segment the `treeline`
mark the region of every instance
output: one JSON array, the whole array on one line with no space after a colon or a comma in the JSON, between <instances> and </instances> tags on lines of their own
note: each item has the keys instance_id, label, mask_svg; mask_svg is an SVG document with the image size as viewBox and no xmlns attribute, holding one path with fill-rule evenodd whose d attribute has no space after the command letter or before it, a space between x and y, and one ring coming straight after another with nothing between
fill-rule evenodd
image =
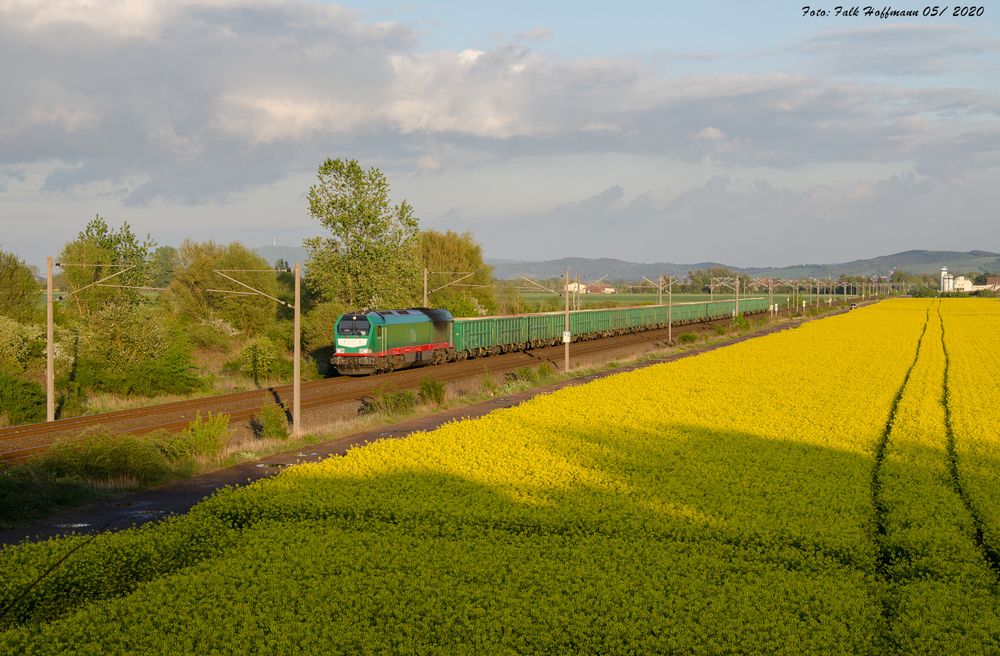
<instances>
[{"instance_id":1,"label":"treeline","mask_svg":"<svg viewBox=\"0 0 1000 656\"><path fill-rule=\"evenodd\" d=\"M126 221L115 227L98 215L57 253L55 340L57 417L107 410L125 398L231 391L289 379L292 368L294 277L289 262L269 262L242 244L186 241L178 247L157 244L151 236L140 238ZM328 160L320 166L317 183L309 189L309 212L328 232L305 243L309 256L304 268L302 302L305 379L321 376L328 370L335 321L344 311L418 306L422 301L426 269L430 306L447 308L457 315L489 314L497 310L491 271L483 262L482 249L469 234L423 230L408 203L390 206L388 181L379 169L364 169L354 160ZM45 338L45 298L35 270L11 252L0 251L0 425L44 420Z\"/></svg>"}]
</instances>

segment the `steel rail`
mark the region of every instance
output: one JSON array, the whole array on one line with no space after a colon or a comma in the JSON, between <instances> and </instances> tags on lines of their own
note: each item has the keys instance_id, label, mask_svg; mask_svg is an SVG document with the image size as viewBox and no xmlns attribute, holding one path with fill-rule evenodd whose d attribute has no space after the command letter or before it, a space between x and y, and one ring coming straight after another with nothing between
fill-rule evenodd
<instances>
[{"instance_id":1,"label":"steel rail","mask_svg":"<svg viewBox=\"0 0 1000 656\"><path fill-rule=\"evenodd\" d=\"M97 426L105 426L120 434L144 434L159 430L181 431L202 411L229 415L231 421L242 421L259 414L262 403L271 398L283 405L290 402L291 385L278 385L267 388L172 402L150 406L0 429L0 462L13 463L22 462L48 449L67 433ZM476 357L436 366L430 371L425 367L417 367L372 377L353 378L341 377L306 382L302 384L302 409L309 409L349 402L357 402L388 385L398 389L413 389L430 373L443 382L451 383L474 378L483 374L509 373L525 366L547 361L558 367L561 344L522 351L514 351L487 357ZM574 342L574 359L645 343L666 342L667 328L655 328L606 337L597 337ZM707 332L716 324L731 322L730 316L681 324L675 332ZM23 440L32 442L22 446L10 444ZM4 449L5 443L15 447Z\"/></svg>"}]
</instances>

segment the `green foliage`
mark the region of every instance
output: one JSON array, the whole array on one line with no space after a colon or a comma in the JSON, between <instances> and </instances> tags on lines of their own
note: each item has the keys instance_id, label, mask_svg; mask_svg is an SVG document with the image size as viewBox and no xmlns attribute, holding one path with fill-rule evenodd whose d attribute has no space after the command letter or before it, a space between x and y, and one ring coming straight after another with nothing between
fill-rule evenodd
<instances>
[{"instance_id":1,"label":"green foliage","mask_svg":"<svg viewBox=\"0 0 1000 656\"><path fill-rule=\"evenodd\" d=\"M304 245L309 254L308 264L309 282L324 301L336 301L353 309L403 307L414 304L420 269L415 247L419 223L406 200L395 206L390 206L388 181L382 172L373 167L365 171L356 160L327 159L318 168L318 182L308 190L309 213L330 232L330 236L305 239Z\"/></svg>"},{"instance_id":2,"label":"green foliage","mask_svg":"<svg viewBox=\"0 0 1000 656\"><path fill-rule=\"evenodd\" d=\"M911 290L910 295L915 298L928 297L936 297L940 292L935 288L928 286L917 286Z\"/></svg>"},{"instance_id":3,"label":"green foliage","mask_svg":"<svg viewBox=\"0 0 1000 656\"><path fill-rule=\"evenodd\" d=\"M271 324L263 334L263 336L270 340L280 350L290 353L294 348L294 322L291 320L281 320Z\"/></svg>"},{"instance_id":4,"label":"green foliage","mask_svg":"<svg viewBox=\"0 0 1000 656\"><path fill-rule=\"evenodd\" d=\"M748 330L750 326L747 319L743 314L739 314L732 319L731 324L731 328L736 331L740 332L744 332Z\"/></svg>"},{"instance_id":5,"label":"green foliage","mask_svg":"<svg viewBox=\"0 0 1000 656\"><path fill-rule=\"evenodd\" d=\"M558 372L556 368L549 362L541 362L537 368L537 380L541 382L546 381L556 376Z\"/></svg>"},{"instance_id":6,"label":"green foliage","mask_svg":"<svg viewBox=\"0 0 1000 656\"><path fill-rule=\"evenodd\" d=\"M494 296L492 270L483 260L482 249L470 233L459 234L451 231L443 232L427 230L420 232L418 239L421 263L429 272L427 289L432 290L460 278L455 273L475 273L471 277L463 279L458 285L446 287L430 295L429 302L432 307L448 309L454 316L478 316L496 313L498 304ZM451 272L446 274L433 272Z\"/></svg>"},{"instance_id":7,"label":"green foliage","mask_svg":"<svg viewBox=\"0 0 1000 656\"><path fill-rule=\"evenodd\" d=\"M417 403L417 395L407 390L399 390L383 389L374 391L373 396L364 398L359 413L365 415L378 413L390 416L401 416L413 412Z\"/></svg>"},{"instance_id":8,"label":"green foliage","mask_svg":"<svg viewBox=\"0 0 1000 656\"><path fill-rule=\"evenodd\" d=\"M34 362L40 363L44 360L45 352L45 335L44 328L40 326L21 324L4 316L0 316L0 370L13 374L23 373Z\"/></svg>"},{"instance_id":9,"label":"green foliage","mask_svg":"<svg viewBox=\"0 0 1000 656\"><path fill-rule=\"evenodd\" d=\"M224 277L218 271L275 298L279 290L277 277L266 260L235 241L226 246L210 242L184 241L179 252L180 264L165 296L175 312L196 322L220 321L250 335L263 334L276 319L276 303L263 296L212 292L211 289L229 292L248 292L248 289Z\"/></svg>"},{"instance_id":10,"label":"green foliage","mask_svg":"<svg viewBox=\"0 0 1000 656\"><path fill-rule=\"evenodd\" d=\"M284 408L273 401L269 400L262 406L260 416L260 437L267 439L286 440L289 436L289 430L287 416Z\"/></svg>"},{"instance_id":11,"label":"green foliage","mask_svg":"<svg viewBox=\"0 0 1000 656\"><path fill-rule=\"evenodd\" d=\"M142 436L118 435L99 429L78 437L57 442L39 458L38 467L56 478L79 478L104 484L120 486L153 485L164 481L171 476L171 467L166 457L152 440Z\"/></svg>"},{"instance_id":12,"label":"green foliage","mask_svg":"<svg viewBox=\"0 0 1000 656\"><path fill-rule=\"evenodd\" d=\"M98 498L108 493L105 489L97 487L90 482L78 479L54 478L38 468L37 464L32 463L10 467L6 469L0 467L0 531L42 517L61 507L75 505Z\"/></svg>"},{"instance_id":13,"label":"green foliage","mask_svg":"<svg viewBox=\"0 0 1000 656\"><path fill-rule=\"evenodd\" d=\"M430 304L435 307L447 310L455 317L470 317L483 316L486 314L486 310L483 306L479 305L475 297L467 296L453 296L439 302L434 302Z\"/></svg>"},{"instance_id":14,"label":"green foliage","mask_svg":"<svg viewBox=\"0 0 1000 656\"><path fill-rule=\"evenodd\" d=\"M150 267L150 279L153 286L164 288L168 286L172 281L175 273L180 266L180 257L177 249L170 246L160 246L153 252Z\"/></svg>"},{"instance_id":15,"label":"green foliage","mask_svg":"<svg viewBox=\"0 0 1000 656\"><path fill-rule=\"evenodd\" d=\"M527 365L520 368L514 372L514 379L521 380L530 383L534 383L538 381L538 369Z\"/></svg>"},{"instance_id":16,"label":"green foliage","mask_svg":"<svg viewBox=\"0 0 1000 656\"><path fill-rule=\"evenodd\" d=\"M345 307L339 303L333 302L325 302L316 305L308 314L303 317L303 347L308 350L313 350L331 346L334 339L334 332L336 321L345 311Z\"/></svg>"},{"instance_id":17,"label":"green foliage","mask_svg":"<svg viewBox=\"0 0 1000 656\"><path fill-rule=\"evenodd\" d=\"M692 332L686 332L680 334L677 339L678 342L682 344L689 344L694 343L697 339L697 335Z\"/></svg>"},{"instance_id":18,"label":"green foliage","mask_svg":"<svg viewBox=\"0 0 1000 656\"><path fill-rule=\"evenodd\" d=\"M150 397L165 393L185 394L203 387L204 382L197 374L192 358L191 347L183 330L172 330L163 314L148 306L131 306L110 302L95 315L95 321L82 329L78 360L78 382L85 388L117 393Z\"/></svg>"},{"instance_id":19,"label":"green foliage","mask_svg":"<svg viewBox=\"0 0 1000 656\"><path fill-rule=\"evenodd\" d=\"M98 215L79 234L75 240L66 244L58 258L64 269L59 280L67 291L83 290L68 299L68 307L82 317L89 319L113 300L116 304L137 305L143 298L139 290L95 286L82 290L87 286L114 274L120 274L106 281L106 285L139 286L149 285L151 250L156 244L147 236L146 241L140 241L126 221L118 230L111 229L105 220Z\"/></svg>"},{"instance_id":20,"label":"green foliage","mask_svg":"<svg viewBox=\"0 0 1000 656\"><path fill-rule=\"evenodd\" d=\"M22 260L12 253L0 249L0 317L6 317L16 322L27 323L42 319L44 315L38 303L40 287L30 269Z\"/></svg>"},{"instance_id":21,"label":"green foliage","mask_svg":"<svg viewBox=\"0 0 1000 656\"><path fill-rule=\"evenodd\" d=\"M20 424L41 421L45 416L45 393L41 386L35 383L19 379L0 369L0 415L6 416L7 423L14 424Z\"/></svg>"},{"instance_id":22,"label":"green foliage","mask_svg":"<svg viewBox=\"0 0 1000 656\"><path fill-rule=\"evenodd\" d=\"M435 378L425 378L420 381L418 395L421 401L426 404L443 405L445 400L445 386L441 381Z\"/></svg>"},{"instance_id":23,"label":"green foliage","mask_svg":"<svg viewBox=\"0 0 1000 656\"><path fill-rule=\"evenodd\" d=\"M192 344L196 347L219 352L226 352L230 347L232 336L218 326L216 322L197 322L189 321L184 323L184 329L188 336Z\"/></svg>"},{"instance_id":24,"label":"green foliage","mask_svg":"<svg viewBox=\"0 0 1000 656\"><path fill-rule=\"evenodd\" d=\"M279 360L279 353L273 342L264 336L248 341L239 353L240 371L252 379L254 383L259 385L261 380L273 374L276 370Z\"/></svg>"},{"instance_id":25,"label":"green foliage","mask_svg":"<svg viewBox=\"0 0 1000 656\"><path fill-rule=\"evenodd\" d=\"M194 420L190 422L188 426L183 433L183 440L189 454L193 456L213 459L217 459L229 440L229 415L208 413L204 419L199 412Z\"/></svg>"}]
</instances>

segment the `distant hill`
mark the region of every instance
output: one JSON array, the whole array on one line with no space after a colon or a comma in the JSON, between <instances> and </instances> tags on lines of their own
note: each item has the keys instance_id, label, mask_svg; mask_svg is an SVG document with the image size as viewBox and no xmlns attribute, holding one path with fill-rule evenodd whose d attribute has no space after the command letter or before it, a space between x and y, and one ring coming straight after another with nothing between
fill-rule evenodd
<instances>
[{"instance_id":1,"label":"distant hill","mask_svg":"<svg viewBox=\"0 0 1000 656\"><path fill-rule=\"evenodd\" d=\"M553 278L563 275L567 268L574 274L590 280L604 276L613 281L639 281L643 276L653 279L660 275L684 276L690 270L724 266L754 276L789 278L817 277L822 278L844 275L885 275L894 270L902 270L914 274L937 273L943 265L956 273L1000 272L1000 253L976 250L966 252L946 251L911 250L889 255L834 264L803 264L781 267L761 267L739 268L716 262L672 263L667 262L639 263L610 258L583 258L573 257L536 262L486 258L486 263L493 267L494 277L498 279L513 279L522 275L534 278ZM297 261L305 263L308 255L303 248L295 246L263 246L252 249L273 265L280 258L292 264Z\"/></svg>"},{"instance_id":2,"label":"distant hill","mask_svg":"<svg viewBox=\"0 0 1000 656\"><path fill-rule=\"evenodd\" d=\"M845 275L885 275L894 270L903 270L914 274L937 273L943 265L955 273L1000 272L1000 254L978 250L967 252L912 250L875 258L830 264L802 264L783 267L758 267L744 268L731 266L716 262L702 262L679 264L666 262L648 263L637 263L607 258L567 258L538 262L520 262L508 260L485 260L494 268L494 277L500 279L513 279L523 275L534 278L553 278L563 275L568 267L573 275L578 274L589 280L607 275L609 280L640 280L643 276L653 279L659 275L683 276L690 270L722 266L754 276L790 278L814 277L821 278Z\"/></svg>"}]
</instances>

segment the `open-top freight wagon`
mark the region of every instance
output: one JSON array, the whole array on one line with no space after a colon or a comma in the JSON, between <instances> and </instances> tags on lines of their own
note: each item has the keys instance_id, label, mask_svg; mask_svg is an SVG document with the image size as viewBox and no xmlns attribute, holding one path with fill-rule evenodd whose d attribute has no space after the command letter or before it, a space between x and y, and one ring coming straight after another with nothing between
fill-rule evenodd
<instances>
[{"instance_id":1,"label":"open-top freight wagon","mask_svg":"<svg viewBox=\"0 0 1000 656\"><path fill-rule=\"evenodd\" d=\"M446 310L414 308L413 309L358 312L345 314L338 319L335 329L335 352L331 360L340 374L362 375L395 370L422 364L432 364L555 345L562 342L566 313L560 312L464 318L455 318ZM572 342L668 327L668 316L674 325L698 322L734 316L735 300L724 300L635 307L570 311L570 330ZM739 312L748 314L767 312L767 300L763 298L746 298L739 301Z\"/></svg>"}]
</instances>

